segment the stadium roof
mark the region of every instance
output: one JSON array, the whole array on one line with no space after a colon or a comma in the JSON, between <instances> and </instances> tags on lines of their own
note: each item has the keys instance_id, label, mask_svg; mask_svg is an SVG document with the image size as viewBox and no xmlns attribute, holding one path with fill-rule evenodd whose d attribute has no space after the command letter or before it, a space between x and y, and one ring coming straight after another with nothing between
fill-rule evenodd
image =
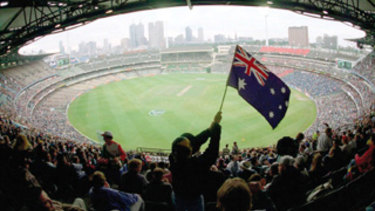
<instances>
[{"instance_id":1,"label":"stadium roof","mask_svg":"<svg viewBox=\"0 0 375 211\"><path fill-rule=\"evenodd\" d=\"M0 0L0 56L6 56L10 53L14 53L25 44L32 42L48 34L60 32L81 26L99 18L137 11L176 6L188 6L191 8L196 5L231 5L254 6L266 6L291 10L306 15L327 19L348 22L357 28L363 29L366 33L366 44L375 45L375 0L267 0L235 0L231 1L225 0Z\"/></svg>"}]
</instances>

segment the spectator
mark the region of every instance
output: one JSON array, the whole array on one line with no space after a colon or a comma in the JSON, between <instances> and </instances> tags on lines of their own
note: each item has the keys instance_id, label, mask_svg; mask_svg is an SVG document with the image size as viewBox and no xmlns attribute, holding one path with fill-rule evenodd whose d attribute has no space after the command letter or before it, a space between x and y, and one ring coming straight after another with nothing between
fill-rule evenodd
<instances>
[{"instance_id":1,"label":"spectator","mask_svg":"<svg viewBox=\"0 0 375 211\"><path fill-rule=\"evenodd\" d=\"M230 145L226 144L224 150L223 148L222 154L224 157L227 156L229 156L230 152L230 149L228 148L229 146Z\"/></svg>"},{"instance_id":2,"label":"spectator","mask_svg":"<svg viewBox=\"0 0 375 211\"><path fill-rule=\"evenodd\" d=\"M218 168L214 165L212 165L208 174L207 179L205 184L201 184L205 187L203 187L203 192L204 200L206 203L211 202L216 202L217 198L217 192L220 187L225 181L227 178L225 174L224 176L224 173L218 170Z\"/></svg>"},{"instance_id":3,"label":"spectator","mask_svg":"<svg viewBox=\"0 0 375 211\"><path fill-rule=\"evenodd\" d=\"M239 159L239 155L231 155L232 160L230 161L226 167L226 170L230 172L231 177L237 177L239 172L240 172L240 166Z\"/></svg>"},{"instance_id":4,"label":"spectator","mask_svg":"<svg viewBox=\"0 0 375 211\"><path fill-rule=\"evenodd\" d=\"M56 183L58 188L59 196L60 197L66 200L76 197L74 196L75 192L75 188L77 187L79 181L79 177L75 169L68 159L68 156L65 152L64 154L60 154L59 153L57 161L58 159L56 170Z\"/></svg>"},{"instance_id":5,"label":"spectator","mask_svg":"<svg viewBox=\"0 0 375 211\"><path fill-rule=\"evenodd\" d=\"M73 156L72 160L72 164L79 178L80 179L81 179L86 176L86 174L83 169L83 165L80 162L80 160L78 156Z\"/></svg>"},{"instance_id":6,"label":"spectator","mask_svg":"<svg viewBox=\"0 0 375 211\"><path fill-rule=\"evenodd\" d=\"M276 208L274 204L267 194L263 189L263 181L266 179L262 178L259 174L254 174L249 178L248 183L249 187L252 194L252 209L255 210L265 210L269 211L276 210Z\"/></svg>"},{"instance_id":7,"label":"spectator","mask_svg":"<svg viewBox=\"0 0 375 211\"><path fill-rule=\"evenodd\" d=\"M344 166L348 161L345 156L343 152L341 150L339 146L338 147L336 141L333 141L333 144L328 154L323 157L323 165L327 171L333 171L338 169Z\"/></svg>"},{"instance_id":8,"label":"spectator","mask_svg":"<svg viewBox=\"0 0 375 211\"><path fill-rule=\"evenodd\" d=\"M374 158L375 140L375 134L372 134L371 137L368 150L361 156L360 157L357 153L355 156L355 162L360 172L365 172L374 167Z\"/></svg>"},{"instance_id":9,"label":"spectator","mask_svg":"<svg viewBox=\"0 0 375 211\"><path fill-rule=\"evenodd\" d=\"M238 177L239 177L245 180L246 181L247 181L249 177L255 173L257 173L257 171L253 170L251 164L251 162L249 161L242 161L240 164L240 169L238 173Z\"/></svg>"},{"instance_id":10,"label":"spectator","mask_svg":"<svg viewBox=\"0 0 375 211\"><path fill-rule=\"evenodd\" d=\"M224 173L225 170L227 165L226 164L224 159L220 158L218 161L217 166L218 170Z\"/></svg>"},{"instance_id":11,"label":"spectator","mask_svg":"<svg viewBox=\"0 0 375 211\"><path fill-rule=\"evenodd\" d=\"M332 146L333 145L333 141L331 137L332 135L332 129L328 127L327 127L324 133L319 136L317 146L317 150L323 154L329 153L328 152Z\"/></svg>"},{"instance_id":12,"label":"spectator","mask_svg":"<svg viewBox=\"0 0 375 211\"><path fill-rule=\"evenodd\" d=\"M316 153L313 157L310 168L309 172L309 176L311 180L313 186L315 186L321 183L322 179L322 178L326 173L326 172L323 167L322 162L322 156L320 153Z\"/></svg>"},{"instance_id":13,"label":"spectator","mask_svg":"<svg viewBox=\"0 0 375 211\"><path fill-rule=\"evenodd\" d=\"M150 201L161 202L165 202L169 205L172 206L172 186L168 183L166 183L162 181L164 173L164 171L160 168L155 168L152 173L152 178L149 184L147 185L143 195L144 200Z\"/></svg>"},{"instance_id":14,"label":"spectator","mask_svg":"<svg viewBox=\"0 0 375 211\"><path fill-rule=\"evenodd\" d=\"M237 142L233 142L232 150L231 154L233 155L237 155L241 153L240 152L239 148L237 144Z\"/></svg>"},{"instance_id":15,"label":"spectator","mask_svg":"<svg viewBox=\"0 0 375 211\"><path fill-rule=\"evenodd\" d=\"M130 160L128 166L128 172L122 175L121 180L120 190L131 193L136 193L141 194L148 183L144 175L140 174L142 167L142 161L138 159L134 158L135 159Z\"/></svg>"},{"instance_id":16,"label":"spectator","mask_svg":"<svg viewBox=\"0 0 375 211\"><path fill-rule=\"evenodd\" d=\"M103 146L102 155L103 158L106 158L110 160L110 161L113 160L117 162L118 158L118 157L122 160L120 161L124 161L126 157L126 155L120 144L119 144L114 141L113 140L113 136L111 132L109 131L105 131L102 135L104 139L105 143Z\"/></svg>"},{"instance_id":17,"label":"spectator","mask_svg":"<svg viewBox=\"0 0 375 211\"><path fill-rule=\"evenodd\" d=\"M90 190L89 194L95 210L100 211L109 211L113 210L126 211L134 211L143 210L143 200L139 195L135 194L126 193L110 188L105 176L102 172L96 171L93 176L93 186Z\"/></svg>"},{"instance_id":18,"label":"spectator","mask_svg":"<svg viewBox=\"0 0 375 211\"><path fill-rule=\"evenodd\" d=\"M239 178L234 178L232 179L227 179L219 189L217 193L217 207L222 211L249 211L252 207L252 197L249 186L246 183L243 179Z\"/></svg>"},{"instance_id":19,"label":"spectator","mask_svg":"<svg viewBox=\"0 0 375 211\"><path fill-rule=\"evenodd\" d=\"M298 148L296 152L295 145L296 147L294 139L288 136L286 136L278 140L276 147L278 155L282 156L285 155L289 155L293 157L297 156Z\"/></svg>"},{"instance_id":20,"label":"spectator","mask_svg":"<svg viewBox=\"0 0 375 211\"><path fill-rule=\"evenodd\" d=\"M147 181L151 181L153 179L153 175L152 175L154 170L157 166L157 163L155 162L151 162L149 165L149 169L145 172L145 176L147 180Z\"/></svg>"},{"instance_id":21,"label":"spectator","mask_svg":"<svg viewBox=\"0 0 375 211\"><path fill-rule=\"evenodd\" d=\"M111 183L119 184L120 176L120 171L119 171L122 165L122 162L124 162L126 158L126 155L120 144L116 143L113 139L113 134L109 131L105 131L102 135L104 139L105 143L103 146L102 150L102 154L101 154L104 159L103 161L106 165L105 170L106 168L105 172L108 178L108 181Z\"/></svg>"},{"instance_id":22,"label":"spectator","mask_svg":"<svg viewBox=\"0 0 375 211\"><path fill-rule=\"evenodd\" d=\"M303 203L305 199L305 193L306 189L305 186L306 178L293 166L294 160L292 156L286 155L281 158L279 164L279 175L274 178L267 190L268 193L272 200L275 204L278 210L282 211L294 207Z\"/></svg>"},{"instance_id":23,"label":"spectator","mask_svg":"<svg viewBox=\"0 0 375 211\"><path fill-rule=\"evenodd\" d=\"M278 162L276 162L272 163L272 164L266 172L266 179L268 184L270 184L271 181L279 174L278 171L278 164L279 166Z\"/></svg>"},{"instance_id":24,"label":"spectator","mask_svg":"<svg viewBox=\"0 0 375 211\"><path fill-rule=\"evenodd\" d=\"M210 127L195 137L191 136L188 138L185 136L181 136L175 139L172 144L172 152L169 157L171 168L170 166L173 178L172 183L175 194L176 211L199 211L204 210L204 206L202 184L204 184L207 179L209 170L212 164L214 164L218 156L221 127L219 124L221 119L221 112L218 112L215 117ZM209 137L211 137L208 147L201 156L193 157L192 156Z\"/></svg>"},{"instance_id":25,"label":"spectator","mask_svg":"<svg viewBox=\"0 0 375 211\"><path fill-rule=\"evenodd\" d=\"M305 137L303 133L298 133L294 141L296 142L294 142L295 146L295 153L293 154L297 155L299 151L300 146Z\"/></svg>"}]
</instances>

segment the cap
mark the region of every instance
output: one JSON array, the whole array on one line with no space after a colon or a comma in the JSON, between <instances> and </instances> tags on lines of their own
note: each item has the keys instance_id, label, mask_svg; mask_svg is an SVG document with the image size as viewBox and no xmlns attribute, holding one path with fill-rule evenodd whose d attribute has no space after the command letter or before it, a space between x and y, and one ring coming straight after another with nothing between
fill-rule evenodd
<instances>
[{"instance_id":1,"label":"cap","mask_svg":"<svg viewBox=\"0 0 375 211\"><path fill-rule=\"evenodd\" d=\"M241 168L245 170L250 170L251 168L251 162L249 161L242 161L240 165Z\"/></svg>"},{"instance_id":2,"label":"cap","mask_svg":"<svg viewBox=\"0 0 375 211\"><path fill-rule=\"evenodd\" d=\"M106 131L100 135L104 136L102 137L108 137L113 138L113 136L111 132L110 131Z\"/></svg>"}]
</instances>

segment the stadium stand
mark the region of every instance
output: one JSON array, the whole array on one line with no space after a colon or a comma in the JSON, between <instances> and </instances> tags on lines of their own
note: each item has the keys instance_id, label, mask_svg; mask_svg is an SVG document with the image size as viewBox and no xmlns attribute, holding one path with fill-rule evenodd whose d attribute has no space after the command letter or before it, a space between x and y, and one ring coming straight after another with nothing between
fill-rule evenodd
<instances>
[{"instance_id":1,"label":"stadium stand","mask_svg":"<svg viewBox=\"0 0 375 211\"><path fill-rule=\"evenodd\" d=\"M267 46L263 46L259 51L259 52L264 53L269 53L286 54L297 55L306 56L310 51L310 49L302 49L296 48L298 49L292 48L286 48Z\"/></svg>"},{"instance_id":2,"label":"stadium stand","mask_svg":"<svg viewBox=\"0 0 375 211\"><path fill-rule=\"evenodd\" d=\"M216 210L216 192L226 179L232 177L239 177L248 182L252 196L252 210L286 210L290 208L294 210L360 210L372 205L375 198L374 167L375 96L371 72L375 66L373 54L368 55L354 67L355 72L336 69L333 62L325 61L325 54L318 60L307 58L310 53L304 58L291 56L260 54L256 56L262 60L270 70L280 76L289 85L305 93L315 101L318 111L316 120L302 138L281 138L274 146L253 148L242 147L227 153L220 153L216 163L210 168L208 184L203 184L206 210ZM160 74L163 69L163 56L154 52L148 53L141 53L108 58L99 58L89 62L70 67L70 71L52 69L40 61L6 69L0 73L1 92L0 101L0 188L0 206L6 210L44 210L49 203L56 205L75 206L79 198L83 199L89 210L94 210L94 204L90 199L91 177L95 171L103 171L112 189L118 189L122 184L116 177L128 171L128 161L135 158L141 160L142 166L140 173L151 183L144 189L167 187L172 179L168 162L169 151L158 149L139 149L135 151L127 151L127 160L115 167L101 156L102 147L94 143L79 133L69 124L66 113L67 107L77 96L100 85L114 81ZM171 198L153 200L156 194L150 196L148 191L147 196L142 193L146 210L174 210L170 204ZM204 64L212 63L211 72L228 73L231 57L226 55L219 57L204 57ZM283 203L277 198L284 197L280 193L292 197L297 187L300 194L295 203ZM191 63L199 57L187 55L185 59L168 57L166 61L187 61ZM163 174L161 179L155 180L153 176L154 169ZM323 142L328 144L328 151L318 151ZM179 71L190 68L189 63L182 68L170 68L171 71ZM332 133L328 132L327 128L332 128ZM303 181L296 186L296 181ZM259 45L253 49L261 49ZM286 155L292 156L289 160Z\"/></svg>"}]
</instances>

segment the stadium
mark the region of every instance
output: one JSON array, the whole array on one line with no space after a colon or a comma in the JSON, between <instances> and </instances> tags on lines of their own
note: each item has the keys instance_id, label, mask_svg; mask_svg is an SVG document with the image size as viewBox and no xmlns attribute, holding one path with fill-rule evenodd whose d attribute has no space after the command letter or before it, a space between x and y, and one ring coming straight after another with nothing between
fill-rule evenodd
<instances>
[{"instance_id":1,"label":"stadium","mask_svg":"<svg viewBox=\"0 0 375 211\"><path fill-rule=\"evenodd\" d=\"M375 144L375 54L373 50L375 43L375 4L372 0L354 2L344 1L163 1L158 3L145 1L0 1L0 85L1 167L0 208L4 210L180 210L178 199L184 199L187 205L197 199L204 205L200 208L190 208L185 210L369 210L375 209L375 156L373 152ZM118 54L86 55L80 58L62 54L21 55L17 52L24 45L34 42L43 36L75 28L104 17L166 7L228 5L265 6L285 9L309 16L313 14L323 19L346 22L366 32L366 37L353 40L360 49L365 48L370 50L347 51L310 47L301 47L242 41L215 43L194 43L190 45L177 45L159 49L155 48L137 49ZM292 91L286 116L274 130L261 115L239 96L236 89L229 88L223 107L223 120L209 124L219 108L230 71L237 43L249 53L285 82ZM220 150L204 171L188 165L191 171L186 174L203 173L199 179L187 179L175 172L182 171L174 158L174 139L184 133L198 134L209 126L210 138L197 152L193 142L198 137L182 136L190 141L190 159L203 159L214 145L214 125L221 124ZM246 184L250 199L237 195L234 201L250 200L246 208L227 208L219 193L227 182L238 177ZM112 193L125 192L136 198L135 202L117 206L105 204L113 199L101 200L96 198L95 179L100 177L99 171L103 172L107 190ZM106 137L112 137L119 144L120 154L107 156L104 152L108 147ZM193 198L184 195L186 190L195 194ZM181 188L185 182L192 185L186 189ZM234 147L230 150L223 148L227 145Z\"/></svg>"}]
</instances>

